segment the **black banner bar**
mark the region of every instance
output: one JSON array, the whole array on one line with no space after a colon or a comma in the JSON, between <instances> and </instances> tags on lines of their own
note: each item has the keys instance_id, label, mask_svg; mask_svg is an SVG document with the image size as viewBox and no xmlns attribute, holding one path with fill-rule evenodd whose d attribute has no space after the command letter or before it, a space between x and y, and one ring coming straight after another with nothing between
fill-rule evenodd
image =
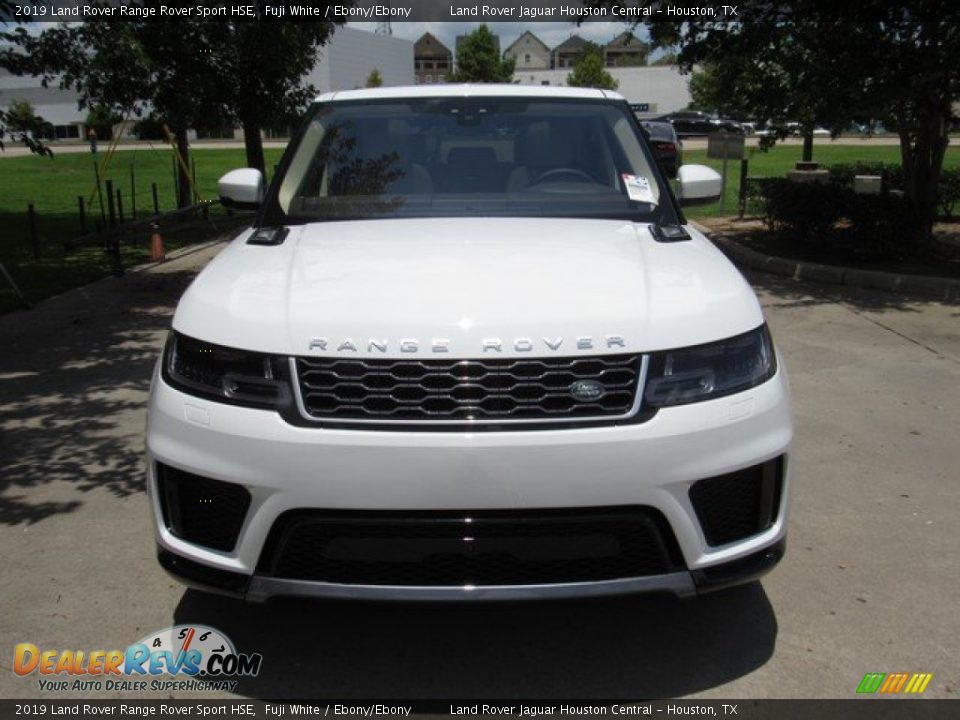
<instances>
[{"instance_id":1,"label":"black banner bar","mask_svg":"<svg viewBox=\"0 0 960 720\"><path fill-rule=\"evenodd\" d=\"M525 719L598 717L611 718L733 718L740 720L892 720L903 718L914 720L945 720L956 717L960 704L954 700L935 700L865 697L847 700L679 700L675 701L589 700L421 700L251 700L242 698L222 700L145 700L133 699L103 700L0 700L0 718L97 718L164 717L215 718L219 717L347 720L365 718L373 720L414 717L424 715L470 718L508 717Z\"/></svg>"},{"instance_id":2,"label":"black banner bar","mask_svg":"<svg viewBox=\"0 0 960 720\"><path fill-rule=\"evenodd\" d=\"M299 1L239 0L225 1L187 0L10 0L11 9L0 17L8 22L149 21L234 20L378 22L449 22L504 23L546 22L573 23L608 22L740 22L814 19L820 21L861 21L873 19L935 20L960 19L960 5L949 0L921 2L906 0L900 3L868 0L858 3L823 3L816 7L815 18L809 15L811 5L765 0L727 0L723 3L692 0L352 0L303 0Z\"/></svg>"}]
</instances>

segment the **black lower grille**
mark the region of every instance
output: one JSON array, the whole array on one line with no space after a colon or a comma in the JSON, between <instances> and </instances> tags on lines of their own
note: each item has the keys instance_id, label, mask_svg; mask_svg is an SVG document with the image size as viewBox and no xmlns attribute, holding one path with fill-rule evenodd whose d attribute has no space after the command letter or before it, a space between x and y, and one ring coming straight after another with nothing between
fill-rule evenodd
<instances>
[{"instance_id":1,"label":"black lower grille","mask_svg":"<svg viewBox=\"0 0 960 720\"><path fill-rule=\"evenodd\" d=\"M399 514L374 512L345 514L316 511L293 511L276 520L257 572L274 577L345 584L410 586L521 585L597 581L656 575L684 568L675 539L662 515L648 507L607 510L551 511Z\"/></svg>"},{"instance_id":2,"label":"black lower grille","mask_svg":"<svg viewBox=\"0 0 960 720\"><path fill-rule=\"evenodd\" d=\"M770 527L776 520L782 489L783 458L777 459L731 473L700 480L693 484L688 493L708 544L714 546L743 539L761 532Z\"/></svg>"},{"instance_id":3,"label":"black lower grille","mask_svg":"<svg viewBox=\"0 0 960 720\"><path fill-rule=\"evenodd\" d=\"M635 404L641 357L634 355L590 357L482 360L417 360L298 358L296 364L304 410L313 418L385 421L545 420L617 417L627 415Z\"/></svg>"},{"instance_id":4,"label":"black lower grille","mask_svg":"<svg viewBox=\"0 0 960 720\"><path fill-rule=\"evenodd\" d=\"M234 548L250 504L250 492L242 486L199 476L165 465L157 463L158 489L166 525L174 535L186 541L214 549L228 551Z\"/></svg>"}]
</instances>

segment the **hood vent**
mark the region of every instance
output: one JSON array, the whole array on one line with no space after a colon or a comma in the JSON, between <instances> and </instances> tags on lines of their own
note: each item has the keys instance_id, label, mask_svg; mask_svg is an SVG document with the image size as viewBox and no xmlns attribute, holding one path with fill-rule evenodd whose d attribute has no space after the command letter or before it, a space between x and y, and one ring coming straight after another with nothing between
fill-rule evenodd
<instances>
[{"instance_id":1,"label":"hood vent","mask_svg":"<svg viewBox=\"0 0 960 720\"><path fill-rule=\"evenodd\" d=\"M269 227L265 228L257 228L247 241L248 245L275 246L282 244L286 237L289 231L287 227Z\"/></svg>"},{"instance_id":2,"label":"hood vent","mask_svg":"<svg viewBox=\"0 0 960 720\"><path fill-rule=\"evenodd\" d=\"M691 240L691 237L683 226L679 225L651 225L650 230L653 237L657 242L668 243L687 241Z\"/></svg>"}]
</instances>

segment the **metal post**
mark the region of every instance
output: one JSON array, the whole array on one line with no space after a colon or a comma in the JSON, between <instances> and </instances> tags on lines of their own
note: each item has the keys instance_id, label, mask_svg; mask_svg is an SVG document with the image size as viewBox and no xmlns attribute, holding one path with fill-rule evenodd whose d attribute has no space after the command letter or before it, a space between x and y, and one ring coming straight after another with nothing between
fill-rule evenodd
<instances>
[{"instance_id":1,"label":"metal post","mask_svg":"<svg viewBox=\"0 0 960 720\"><path fill-rule=\"evenodd\" d=\"M118 218L119 225L122 227L125 223L123 208L122 197L122 192L121 188L117 188L116 193L117 214Z\"/></svg>"},{"instance_id":2,"label":"metal post","mask_svg":"<svg viewBox=\"0 0 960 720\"><path fill-rule=\"evenodd\" d=\"M79 218L81 232L82 236L87 234L87 227L85 205L84 197L82 195L77 197Z\"/></svg>"},{"instance_id":3,"label":"metal post","mask_svg":"<svg viewBox=\"0 0 960 720\"><path fill-rule=\"evenodd\" d=\"M113 265L113 276L120 277L124 275L121 253L121 244L124 234L124 228L121 226L118 232L114 234L112 245ZM119 190L118 192L118 199L119 197Z\"/></svg>"},{"instance_id":4,"label":"metal post","mask_svg":"<svg viewBox=\"0 0 960 720\"><path fill-rule=\"evenodd\" d=\"M0 263L0 272L6 279L25 307L29 308L33 306L24 295L2 263Z\"/></svg>"},{"instance_id":5,"label":"metal post","mask_svg":"<svg viewBox=\"0 0 960 720\"><path fill-rule=\"evenodd\" d=\"M157 184L152 182L151 187L152 195L154 211L155 216L159 214L158 191Z\"/></svg>"},{"instance_id":6,"label":"metal post","mask_svg":"<svg viewBox=\"0 0 960 720\"><path fill-rule=\"evenodd\" d=\"M727 190L728 180L727 182L728 172L728 153L725 151L722 162L722 181L721 192L720 207L722 212L725 207L725 201Z\"/></svg>"},{"instance_id":7,"label":"metal post","mask_svg":"<svg viewBox=\"0 0 960 720\"><path fill-rule=\"evenodd\" d=\"M94 169L96 181L97 193L99 200L101 218L101 222L106 223L106 218L102 188L98 165L95 160L94 165Z\"/></svg>"},{"instance_id":8,"label":"metal post","mask_svg":"<svg viewBox=\"0 0 960 720\"><path fill-rule=\"evenodd\" d=\"M748 160L745 158L741 160L740 175L739 200L739 218L742 219L745 215L748 187L747 189L748 179Z\"/></svg>"},{"instance_id":9,"label":"metal post","mask_svg":"<svg viewBox=\"0 0 960 720\"><path fill-rule=\"evenodd\" d=\"M34 204L28 204L28 215L29 227L34 259L39 261L39 241L36 223L36 216Z\"/></svg>"},{"instance_id":10,"label":"metal post","mask_svg":"<svg viewBox=\"0 0 960 720\"><path fill-rule=\"evenodd\" d=\"M106 192L108 207L108 227L112 229L116 226L116 218L112 180L106 180Z\"/></svg>"},{"instance_id":11,"label":"metal post","mask_svg":"<svg viewBox=\"0 0 960 720\"><path fill-rule=\"evenodd\" d=\"M191 154L191 188L193 195L193 204L196 204L198 201L198 196L196 186L196 166L195 155Z\"/></svg>"},{"instance_id":12,"label":"metal post","mask_svg":"<svg viewBox=\"0 0 960 720\"><path fill-rule=\"evenodd\" d=\"M172 157L172 161L174 184L174 196L176 199L176 207L179 207L179 200L180 196L179 189L179 170L176 157Z\"/></svg>"},{"instance_id":13,"label":"metal post","mask_svg":"<svg viewBox=\"0 0 960 720\"><path fill-rule=\"evenodd\" d=\"M130 170L130 181L131 187L130 191L131 205L131 220L135 222L136 220L136 197L135 174L135 166L131 163Z\"/></svg>"}]
</instances>

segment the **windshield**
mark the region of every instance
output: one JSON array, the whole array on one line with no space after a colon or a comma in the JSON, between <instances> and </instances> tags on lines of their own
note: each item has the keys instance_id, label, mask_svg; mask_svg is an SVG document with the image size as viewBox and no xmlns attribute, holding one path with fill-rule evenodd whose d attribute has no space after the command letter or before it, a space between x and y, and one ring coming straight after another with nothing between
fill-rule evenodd
<instances>
[{"instance_id":1,"label":"windshield","mask_svg":"<svg viewBox=\"0 0 960 720\"><path fill-rule=\"evenodd\" d=\"M468 98L433 98L326 103L315 108L294 148L290 149L268 200L267 219L272 225L358 218L484 216L601 217L660 223L664 213L674 213L626 104L603 101L496 97Z\"/></svg>"}]
</instances>

